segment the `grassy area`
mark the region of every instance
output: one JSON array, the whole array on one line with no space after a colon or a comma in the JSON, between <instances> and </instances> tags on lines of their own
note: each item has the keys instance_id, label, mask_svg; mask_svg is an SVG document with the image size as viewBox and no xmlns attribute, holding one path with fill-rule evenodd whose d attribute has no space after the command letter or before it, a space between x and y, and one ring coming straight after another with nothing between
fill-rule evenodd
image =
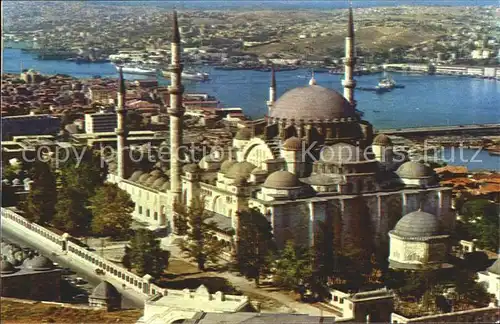
<instances>
[{"instance_id":1,"label":"grassy area","mask_svg":"<svg viewBox=\"0 0 500 324\"><path fill-rule=\"evenodd\" d=\"M143 310L125 310L112 312L108 312L101 310L79 309L36 303L30 304L2 299L1 304L1 321L3 324L16 323L28 324L29 323L116 323L135 323L142 315Z\"/></svg>"}]
</instances>

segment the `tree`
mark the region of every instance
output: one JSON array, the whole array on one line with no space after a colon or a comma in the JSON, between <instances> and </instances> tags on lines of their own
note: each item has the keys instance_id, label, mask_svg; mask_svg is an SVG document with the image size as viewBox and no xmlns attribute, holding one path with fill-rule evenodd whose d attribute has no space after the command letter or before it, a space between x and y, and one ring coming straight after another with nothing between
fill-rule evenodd
<instances>
[{"instance_id":1,"label":"tree","mask_svg":"<svg viewBox=\"0 0 500 324\"><path fill-rule=\"evenodd\" d=\"M498 229L500 225L499 216L500 211L499 206L485 199L477 199L466 202L463 206L462 226L469 235L478 239L478 247L492 251L497 251L498 247L498 243L500 238Z\"/></svg>"},{"instance_id":2,"label":"tree","mask_svg":"<svg viewBox=\"0 0 500 324\"><path fill-rule=\"evenodd\" d=\"M56 182L55 177L49 165L46 163L40 161L36 161L32 172L33 178L33 182L26 201L23 206L27 218L37 223L41 223L41 224L50 222L54 214L55 210L56 198L55 194L56 190Z\"/></svg>"},{"instance_id":3,"label":"tree","mask_svg":"<svg viewBox=\"0 0 500 324\"><path fill-rule=\"evenodd\" d=\"M138 229L130 242L130 247L126 250L126 257L124 257L124 265L127 267L133 266L140 277L148 274L156 278L160 276L168 266L170 252L161 249L159 240L157 240L152 232L146 229Z\"/></svg>"},{"instance_id":4,"label":"tree","mask_svg":"<svg viewBox=\"0 0 500 324\"><path fill-rule=\"evenodd\" d=\"M115 184L111 184L107 183L98 189L95 194L90 200L90 204L89 208L92 213L91 229L94 234L108 236L121 236L127 233L132 223L132 218L131 214L134 209L134 204L127 192L121 189Z\"/></svg>"},{"instance_id":5,"label":"tree","mask_svg":"<svg viewBox=\"0 0 500 324\"><path fill-rule=\"evenodd\" d=\"M97 188L102 186L107 176L107 170L104 163L102 163L100 155L96 154L85 148L81 152L77 152L78 160L74 155L61 167L60 172L61 176L70 188L74 189L81 194L81 199L87 200L94 195Z\"/></svg>"},{"instance_id":6,"label":"tree","mask_svg":"<svg viewBox=\"0 0 500 324\"><path fill-rule=\"evenodd\" d=\"M85 234L88 228L90 218L90 214L79 194L75 189L69 187L64 183L59 189L57 195L57 202L55 206L55 214L51 224L61 230L67 231L72 234Z\"/></svg>"},{"instance_id":7,"label":"tree","mask_svg":"<svg viewBox=\"0 0 500 324\"><path fill-rule=\"evenodd\" d=\"M492 297L481 284L477 283L477 274L466 269L456 269L453 276L452 276L455 287L456 299L456 303L460 304L461 303L471 304L478 307L482 307L487 306L490 301L491 301Z\"/></svg>"},{"instance_id":8,"label":"tree","mask_svg":"<svg viewBox=\"0 0 500 324\"><path fill-rule=\"evenodd\" d=\"M299 290L299 287L311 281L312 271L311 257L308 249L303 246L297 245L292 241L288 240L278 259L275 266L276 270L274 281L277 285L288 289Z\"/></svg>"},{"instance_id":9,"label":"tree","mask_svg":"<svg viewBox=\"0 0 500 324\"><path fill-rule=\"evenodd\" d=\"M185 204L182 204L177 201L174 204L173 208L174 212L173 219L175 231L175 234L180 235L182 236L187 234L189 229L188 222L188 209Z\"/></svg>"},{"instance_id":10,"label":"tree","mask_svg":"<svg viewBox=\"0 0 500 324\"><path fill-rule=\"evenodd\" d=\"M199 270L204 271L207 263L209 262L215 264L223 247L222 241L217 240L212 229L216 226L210 219L213 217L207 213L205 207L203 198L194 198L191 203L191 206L187 209L187 213L189 229L187 233L187 241L183 240L179 242L179 248L188 255L188 257L196 262Z\"/></svg>"},{"instance_id":11,"label":"tree","mask_svg":"<svg viewBox=\"0 0 500 324\"><path fill-rule=\"evenodd\" d=\"M247 278L254 279L257 286L259 285L259 279L261 275L269 269L270 256L274 248L274 244L272 230L271 226L266 218L259 210L254 208L247 211L238 212L239 223L237 230L237 236L236 269Z\"/></svg>"},{"instance_id":12,"label":"tree","mask_svg":"<svg viewBox=\"0 0 500 324\"><path fill-rule=\"evenodd\" d=\"M334 246L333 217L329 217L323 222L319 221L318 223L311 254L313 257L313 267L311 287L312 291L323 297L327 295L328 291L327 286L328 279L333 276L335 270L334 259L335 259Z\"/></svg>"}]
</instances>

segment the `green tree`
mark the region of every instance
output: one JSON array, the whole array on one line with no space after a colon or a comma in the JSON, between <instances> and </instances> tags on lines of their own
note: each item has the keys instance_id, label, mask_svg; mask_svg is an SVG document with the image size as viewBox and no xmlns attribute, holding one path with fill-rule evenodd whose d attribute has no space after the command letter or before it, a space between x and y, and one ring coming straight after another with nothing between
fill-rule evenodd
<instances>
[{"instance_id":1,"label":"green tree","mask_svg":"<svg viewBox=\"0 0 500 324\"><path fill-rule=\"evenodd\" d=\"M498 243L500 238L498 229L500 225L500 210L499 206L485 199L477 199L466 202L463 206L462 223L461 229L467 231L469 235L478 239L478 247L492 251L497 251L498 247Z\"/></svg>"},{"instance_id":2,"label":"green tree","mask_svg":"<svg viewBox=\"0 0 500 324\"><path fill-rule=\"evenodd\" d=\"M239 223L237 230L237 236L236 269L247 278L254 279L256 286L258 286L260 276L269 270L270 257L274 247L273 235L271 226L266 218L259 210L254 208L247 211L238 212Z\"/></svg>"},{"instance_id":3,"label":"green tree","mask_svg":"<svg viewBox=\"0 0 500 324\"><path fill-rule=\"evenodd\" d=\"M477 274L466 269L455 269L454 274L452 277L455 288L456 298L456 303L460 304L461 303L471 304L477 307L482 307L487 306L490 301L491 301L492 297L481 284L477 283Z\"/></svg>"},{"instance_id":4,"label":"green tree","mask_svg":"<svg viewBox=\"0 0 500 324\"><path fill-rule=\"evenodd\" d=\"M107 176L107 170L104 163L102 163L100 155L94 153L86 148L84 148L76 154L79 157L72 156L68 161L64 163L60 169L60 174L69 187L74 189L81 194L81 199L87 200L94 195L96 190L101 186L102 186Z\"/></svg>"},{"instance_id":5,"label":"green tree","mask_svg":"<svg viewBox=\"0 0 500 324\"><path fill-rule=\"evenodd\" d=\"M61 230L67 231L72 234L86 234L90 219L90 213L84 204L84 200L80 199L80 194L75 189L71 188L64 183L58 190L57 195L57 202L55 206L55 214L51 224Z\"/></svg>"},{"instance_id":6,"label":"green tree","mask_svg":"<svg viewBox=\"0 0 500 324\"><path fill-rule=\"evenodd\" d=\"M55 212L56 196L56 179L49 165L38 160L34 165L32 173L33 177L33 182L25 203L22 205L27 218L34 222L42 224L50 222Z\"/></svg>"},{"instance_id":7,"label":"green tree","mask_svg":"<svg viewBox=\"0 0 500 324\"><path fill-rule=\"evenodd\" d=\"M91 229L94 234L106 236L120 237L128 232L132 223L132 218L131 214L134 209L134 204L128 193L121 189L115 184L111 184L107 183L98 189L95 194L90 200L90 204L89 208L92 213Z\"/></svg>"},{"instance_id":8,"label":"green tree","mask_svg":"<svg viewBox=\"0 0 500 324\"><path fill-rule=\"evenodd\" d=\"M275 284L281 287L292 290L298 290L300 286L310 282L312 274L312 268L311 257L308 249L304 246L296 245L293 241L289 240L280 254L275 264L276 269L274 279Z\"/></svg>"},{"instance_id":9,"label":"green tree","mask_svg":"<svg viewBox=\"0 0 500 324\"><path fill-rule=\"evenodd\" d=\"M179 242L179 246L184 253L190 258L196 262L199 270L204 271L207 263L216 264L219 256L223 248L223 243L215 238L213 230L215 226L214 222L211 221L212 216L207 213L205 207L203 198L194 198L191 203L191 205L188 209L187 213L189 229L187 235L187 240L183 240Z\"/></svg>"},{"instance_id":10,"label":"green tree","mask_svg":"<svg viewBox=\"0 0 500 324\"><path fill-rule=\"evenodd\" d=\"M124 264L127 268L131 267L135 268L136 272L141 276L148 274L156 278L160 277L164 270L168 267L170 252L161 249L159 240L155 238L154 233L146 229L138 229L130 242L129 247L126 251L126 255L124 258Z\"/></svg>"}]
</instances>

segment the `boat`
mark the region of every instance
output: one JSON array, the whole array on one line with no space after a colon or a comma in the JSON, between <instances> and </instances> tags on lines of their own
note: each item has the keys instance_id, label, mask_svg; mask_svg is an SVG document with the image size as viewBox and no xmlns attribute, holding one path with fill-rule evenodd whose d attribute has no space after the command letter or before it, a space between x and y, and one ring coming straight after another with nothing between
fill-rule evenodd
<instances>
[{"instance_id":1,"label":"boat","mask_svg":"<svg viewBox=\"0 0 500 324\"><path fill-rule=\"evenodd\" d=\"M155 75L157 74L157 70L153 68L144 67L139 65L133 65L129 64L127 65L123 65L122 68L123 73L130 74L149 75ZM119 65L116 65L117 70L119 69Z\"/></svg>"},{"instance_id":2,"label":"boat","mask_svg":"<svg viewBox=\"0 0 500 324\"><path fill-rule=\"evenodd\" d=\"M379 113L382 111L378 110L373 110L374 113Z\"/></svg>"},{"instance_id":3,"label":"boat","mask_svg":"<svg viewBox=\"0 0 500 324\"><path fill-rule=\"evenodd\" d=\"M402 88L406 87L403 85L398 85L392 78L388 77L387 78L381 79L378 84L377 88L386 88L391 90L395 88Z\"/></svg>"},{"instance_id":4,"label":"boat","mask_svg":"<svg viewBox=\"0 0 500 324\"><path fill-rule=\"evenodd\" d=\"M208 73L192 71L183 71L181 74L181 78L185 80L200 81L207 81L210 79L210 75ZM165 78L169 79L170 78L170 74L171 72L167 70L163 70L161 75Z\"/></svg>"}]
</instances>

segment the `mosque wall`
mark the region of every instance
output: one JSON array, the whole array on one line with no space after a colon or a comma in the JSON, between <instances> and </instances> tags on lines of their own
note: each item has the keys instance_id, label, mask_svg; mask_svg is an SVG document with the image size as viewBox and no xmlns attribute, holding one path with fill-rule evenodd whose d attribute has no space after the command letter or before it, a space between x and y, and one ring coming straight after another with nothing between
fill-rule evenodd
<instances>
[{"instance_id":1,"label":"mosque wall","mask_svg":"<svg viewBox=\"0 0 500 324\"><path fill-rule=\"evenodd\" d=\"M135 203L135 207L132 216L136 219L140 221L146 222L152 225L163 226L167 224L166 216L172 214L167 211L168 202L167 204L167 194L153 189L141 186L136 183L132 183L125 180L118 183L119 187L129 193L133 202Z\"/></svg>"}]
</instances>

